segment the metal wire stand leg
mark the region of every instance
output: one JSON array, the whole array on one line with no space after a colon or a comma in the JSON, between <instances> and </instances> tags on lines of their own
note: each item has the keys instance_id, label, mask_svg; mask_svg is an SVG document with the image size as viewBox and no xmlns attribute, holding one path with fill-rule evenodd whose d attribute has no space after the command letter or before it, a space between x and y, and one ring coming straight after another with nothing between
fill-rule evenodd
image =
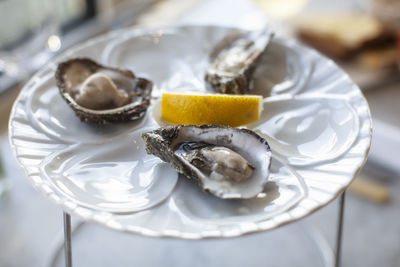
<instances>
[{"instance_id":1,"label":"metal wire stand leg","mask_svg":"<svg viewBox=\"0 0 400 267\"><path fill-rule=\"evenodd\" d=\"M341 267L341 251L342 243L343 223L345 204L345 190L340 197L339 202L339 213L337 225L335 254L334 265L336 267ZM65 267L72 267L72 260L71 237L72 233L71 226L71 218L68 213L64 212L63 214L64 224L64 240L65 262ZM77 225L76 229L80 227L83 223Z\"/></svg>"},{"instance_id":2,"label":"metal wire stand leg","mask_svg":"<svg viewBox=\"0 0 400 267\"><path fill-rule=\"evenodd\" d=\"M72 259L71 240L71 218L69 214L65 212L63 213L64 231L64 241L65 261L65 266L68 267L72 267Z\"/></svg>"},{"instance_id":3,"label":"metal wire stand leg","mask_svg":"<svg viewBox=\"0 0 400 267\"><path fill-rule=\"evenodd\" d=\"M342 238L343 226L343 222L345 198L345 190L340 197L339 208L339 213L337 227L336 240L335 267L340 267L341 265L341 254Z\"/></svg>"}]
</instances>

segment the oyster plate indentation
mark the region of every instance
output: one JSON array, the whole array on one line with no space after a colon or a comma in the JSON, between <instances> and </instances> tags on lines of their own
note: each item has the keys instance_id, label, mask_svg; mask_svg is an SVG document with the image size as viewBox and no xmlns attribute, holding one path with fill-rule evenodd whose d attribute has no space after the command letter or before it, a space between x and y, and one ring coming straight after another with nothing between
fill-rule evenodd
<instances>
[{"instance_id":1,"label":"oyster plate indentation","mask_svg":"<svg viewBox=\"0 0 400 267\"><path fill-rule=\"evenodd\" d=\"M189 181L180 179L176 185L176 173L169 173L170 168L151 156L147 156L140 147L138 155L133 151L140 132L157 128L159 121L152 116L157 113L157 102L153 100L143 120L136 123L120 124L101 129L82 124L57 93L53 76L57 63L74 56L88 56L106 65L131 68L137 75L152 78L152 67L155 67L155 98L163 91L207 91L203 80L208 61L208 55L215 44L227 34L239 29L211 26L181 26L157 29L127 29L110 33L83 43L59 56L41 70L26 84L14 105L9 125L11 145L16 158L35 187L65 210L86 220L100 223L114 229L150 236L165 236L192 239L216 237L233 237L253 232L269 230L302 218L327 204L340 194L350 183L365 161L371 141L371 123L368 105L356 85L331 61L293 41L275 39L270 48L278 53L271 55L266 54L264 60L276 60L276 68L269 78L262 68L256 78L256 86L265 86L272 96L265 95L263 118L258 122L247 126L266 137L272 148L272 173L264 191L257 199L226 202L202 192ZM153 197L150 187L140 187L140 180L131 181L141 173L145 182L154 181L154 190L167 189L158 193L163 197ZM149 171L161 173L156 175L146 175L144 170L135 173L140 164L150 164ZM141 203L140 192L149 192L148 205ZM139 49L144 49L146 58L139 54ZM105 177L111 177L110 187ZM137 190L130 191L130 186L136 186ZM322 120L325 127L318 126ZM82 170L86 170L90 175L86 175Z\"/></svg>"},{"instance_id":2,"label":"oyster plate indentation","mask_svg":"<svg viewBox=\"0 0 400 267\"><path fill-rule=\"evenodd\" d=\"M136 36L135 34L124 39L112 41L106 48L102 56L102 62L107 65L119 66L133 70L138 76L142 76L152 80L154 83L154 89L153 96L159 96L163 91L186 92L187 90L196 91L204 91L203 75L199 72L204 69L207 62L203 59L207 57L207 50L200 53L192 53L193 49L197 51L202 51L200 44L191 39L187 39L186 36L178 31L154 31L153 33ZM172 51L171 47L176 47Z\"/></svg>"},{"instance_id":3,"label":"oyster plate indentation","mask_svg":"<svg viewBox=\"0 0 400 267\"><path fill-rule=\"evenodd\" d=\"M268 141L273 151L278 154L288 163L294 166L301 166L320 163L326 161L333 160L340 156L351 147L357 138L359 131L359 120L356 112L349 103L342 98L322 95L303 95L294 97L271 97L264 102L264 109L259 121L248 126L262 134Z\"/></svg>"},{"instance_id":4,"label":"oyster plate indentation","mask_svg":"<svg viewBox=\"0 0 400 267\"><path fill-rule=\"evenodd\" d=\"M77 200L83 205L96 209L114 212L134 212L150 208L166 199L175 186L178 175L169 165L154 157L147 155L140 137L141 131L137 131L120 139L116 142L107 143L100 145L74 145L64 150L54 153L46 158L41 165L41 171L48 181L64 195L72 200Z\"/></svg>"},{"instance_id":5,"label":"oyster plate indentation","mask_svg":"<svg viewBox=\"0 0 400 267\"><path fill-rule=\"evenodd\" d=\"M307 55L308 51L298 47L288 42L283 47L279 39L275 40L273 39L266 52L262 57L260 67L256 69L254 76L254 81L252 93L266 97L283 94L296 94L302 91L306 85L310 77L313 65L308 59Z\"/></svg>"},{"instance_id":6,"label":"oyster plate indentation","mask_svg":"<svg viewBox=\"0 0 400 267\"><path fill-rule=\"evenodd\" d=\"M269 180L263 191L256 198L228 201L212 196L204 197L204 193L198 190L189 182L182 178L177 186L175 194L171 198L179 208L184 216L197 222L200 221L205 224L215 224L216 219L220 220L220 224L228 224L248 222L253 222L268 219L289 209L306 197L307 193L307 189L302 178L291 168L285 165L277 159L273 159L271 165L271 172ZM191 195L191 199L186 199L185 194ZM217 208L218 212L209 212Z\"/></svg>"},{"instance_id":7,"label":"oyster plate indentation","mask_svg":"<svg viewBox=\"0 0 400 267\"><path fill-rule=\"evenodd\" d=\"M145 119L112 125L99 125L82 123L72 110L62 98L58 90L54 77L54 73L49 73L43 77L29 93L30 95L25 106L25 111L34 128L44 133L53 139L57 139L61 143L94 143L103 142L106 140L114 138L129 131L140 128L146 123Z\"/></svg>"}]
</instances>

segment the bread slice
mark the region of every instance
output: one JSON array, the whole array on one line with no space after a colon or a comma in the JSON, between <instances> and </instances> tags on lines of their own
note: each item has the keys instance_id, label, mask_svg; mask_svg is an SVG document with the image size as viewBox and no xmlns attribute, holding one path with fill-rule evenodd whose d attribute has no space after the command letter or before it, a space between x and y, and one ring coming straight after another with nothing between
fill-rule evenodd
<instances>
[{"instance_id":1,"label":"bread slice","mask_svg":"<svg viewBox=\"0 0 400 267\"><path fill-rule=\"evenodd\" d=\"M365 14L353 14L323 15L310 15L301 19L297 23L297 34L300 39L306 43L312 46L331 57L338 59L345 59L353 56L366 47L374 47L383 45L394 42L395 38L394 34L390 31L381 23L373 17Z\"/></svg>"}]
</instances>

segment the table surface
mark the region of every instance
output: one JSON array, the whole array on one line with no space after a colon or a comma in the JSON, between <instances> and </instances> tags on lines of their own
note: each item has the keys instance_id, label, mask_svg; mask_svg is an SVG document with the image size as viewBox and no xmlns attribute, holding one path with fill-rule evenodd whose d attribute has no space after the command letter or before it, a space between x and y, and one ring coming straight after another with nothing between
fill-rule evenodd
<instances>
[{"instance_id":1,"label":"table surface","mask_svg":"<svg viewBox=\"0 0 400 267\"><path fill-rule=\"evenodd\" d=\"M289 225L273 231L227 240L217 240L189 241L147 238L116 232L94 224L85 224L75 235L73 241L74 266L108 266L112 265L161 266L222 266L293 266L323 266L314 243L307 233L307 229L315 227L325 234L331 244L334 238L338 207L338 202L334 202L299 223ZM11 185L8 193L0 202L0 239L3 245L0 251L0 266L47 266L57 245L62 241L62 211L33 188L17 165L9 148L6 131L9 111L18 91L18 87L0 96L0 123L2 155L7 181ZM372 163L368 163L361 174L390 187L392 197L389 203L380 204L347 194L344 227L343 266L400 266L400 241L398 237L400 221L400 174L379 168ZM221 16L221 10L226 6L224 0L207 0L200 3L188 1L185 15L181 15L178 23L202 22L234 26L231 21L251 28L256 22L265 20L264 14L253 5L251 1L243 0L234 1L235 6L227 15ZM399 112L400 107L397 103L400 96L400 84L394 84L365 92L374 119L382 120L400 128ZM146 25L155 22L150 18L159 12L155 8L152 15L143 17L141 23ZM311 1L310 8L320 8L322 1ZM60 257L55 265L63 266ZM171 15L164 22L171 23ZM346 1L340 1L345 5Z\"/></svg>"}]
</instances>

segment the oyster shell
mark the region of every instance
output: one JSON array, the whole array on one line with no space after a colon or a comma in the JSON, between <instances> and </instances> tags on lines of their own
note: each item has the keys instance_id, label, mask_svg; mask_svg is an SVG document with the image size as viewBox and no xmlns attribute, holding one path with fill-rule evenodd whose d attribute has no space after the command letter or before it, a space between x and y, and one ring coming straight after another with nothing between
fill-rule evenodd
<instances>
[{"instance_id":1,"label":"oyster shell","mask_svg":"<svg viewBox=\"0 0 400 267\"><path fill-rule=\"evenodd\" d=\"M138 78L130 71L103 66L87 58L75 58L59 64L55 75L58 87L62 96L82 121L91 122L101 124L139 119L144 115L150 103L152 87L152 82L142 78Z\"/></svg>"},{"instance_id":2,"label":"oyster shell","mask_svg":"<svg viewBox=\"0 0 400 267\"><path fill-rule=\"evenodd\" d=\"M242 198L251 198L262 192L269 175L269 171L271 152L268 143L262 138L252 131L245 129L233 128L216 125L204 125L198 126L188 125L167 126L150 132L143 133L142 137L146 144L147 153L156 155L164 161L169 163L180 173L188 178L197 180L202 189L209 192L218 197L227 199Z\"/></svg>"},{"instance_id":3,"label":"oyster shell","mask_svg":"<svg viewBox=\"0 0 400 267\"><path fill-rule=\"evenodd\" d=\"M270 31L265 30L246 33L238 33L227 36L220 42L216 45L210 56L211 62L206 72L205 80L218 92L228 94L247 94L250 90L250 81L255 68L261 56L267 48L273 35Z\"/></svg>"}]
</instances>

